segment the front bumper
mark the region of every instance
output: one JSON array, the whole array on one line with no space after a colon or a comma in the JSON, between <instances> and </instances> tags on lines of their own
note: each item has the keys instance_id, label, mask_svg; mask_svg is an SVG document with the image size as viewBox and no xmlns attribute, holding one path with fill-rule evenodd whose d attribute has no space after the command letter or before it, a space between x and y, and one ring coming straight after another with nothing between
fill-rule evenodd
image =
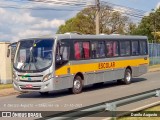
<instances>
[{"instance_id":1,"label":"front bumper","mask_svg":"<svg viewBox=\"0 0 160 120\"><path fill-rule=\"evenodd\" d=\"M23 92L28 91L33 91L44 92L53 91L53 80L51 79L45 82L25 82L17 81L13 81L13 85L15 90Z\"/></svg>"}]
</instances>

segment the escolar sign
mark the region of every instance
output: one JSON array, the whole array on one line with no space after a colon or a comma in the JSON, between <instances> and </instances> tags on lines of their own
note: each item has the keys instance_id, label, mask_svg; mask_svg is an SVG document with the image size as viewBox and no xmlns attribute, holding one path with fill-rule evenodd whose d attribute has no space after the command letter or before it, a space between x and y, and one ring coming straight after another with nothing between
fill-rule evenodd
<instances>
[{"instance_id":1,"label":"escolar sign","mask_svg":"<svg viewBox=\"0 0 160 120\"><path fill-rule=\"evenodd\" d=\"M115 67L115 62L102 62L104 63L99 63L98 66L99 70L100 69L113 68Z\"/></svg>"}]
</instances>

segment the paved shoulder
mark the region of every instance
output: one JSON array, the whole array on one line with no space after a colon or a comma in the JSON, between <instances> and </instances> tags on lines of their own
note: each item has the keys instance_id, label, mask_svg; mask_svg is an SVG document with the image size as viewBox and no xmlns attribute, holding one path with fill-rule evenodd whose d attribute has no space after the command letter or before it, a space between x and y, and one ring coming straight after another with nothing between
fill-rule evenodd
<instances>
[{"instance_id":1,"label":"paved shoulder","mask_svg":"<svg viewBox=\"0 0 160 120\"><path fill-rule=\"evenodd\" d=\"M8 89L4 89L0 90L0 97L4 96L11 95L19 94L19 92L18 92L12 88L6 88Z\"/></svg>"}]
</instances>

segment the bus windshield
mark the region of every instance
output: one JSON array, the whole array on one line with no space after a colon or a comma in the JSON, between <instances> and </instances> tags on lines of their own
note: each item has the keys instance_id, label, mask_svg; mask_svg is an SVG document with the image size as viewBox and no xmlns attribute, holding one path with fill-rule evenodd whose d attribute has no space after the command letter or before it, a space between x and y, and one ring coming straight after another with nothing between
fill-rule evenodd
<instances>
[{"instance_id":1,"label":"bus windshield","mask_svg":"<svg viewBox=\"0 0 160 120\"><path fill-rule=\"evenodd\" d=\"M52 50L54 42L54 40L52 39L41 39L39 40L25 40L21 41L18 43L18 47L16 55L14 62L14 68L21 71L39 71L44 69L48 67L52 64Z\"/></svg>"}]
</instances>

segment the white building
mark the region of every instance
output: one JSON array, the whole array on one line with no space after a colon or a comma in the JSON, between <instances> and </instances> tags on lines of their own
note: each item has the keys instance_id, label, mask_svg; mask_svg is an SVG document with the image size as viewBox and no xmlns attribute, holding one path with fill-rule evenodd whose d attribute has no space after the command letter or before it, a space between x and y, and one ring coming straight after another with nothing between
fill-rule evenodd
<instances>
[{"instance_id":1,"label":"white building","mask_svg":"<svg viewBox=\"0 0 160 120\"><path fill-rule=\"evenodd\" d=\"M12 74L11 59L11 54L8 58L7 55L8 45L11 43L7 42L0 42L0 84L3 84L12 83Z\"/></svg>"}]
</instances>

